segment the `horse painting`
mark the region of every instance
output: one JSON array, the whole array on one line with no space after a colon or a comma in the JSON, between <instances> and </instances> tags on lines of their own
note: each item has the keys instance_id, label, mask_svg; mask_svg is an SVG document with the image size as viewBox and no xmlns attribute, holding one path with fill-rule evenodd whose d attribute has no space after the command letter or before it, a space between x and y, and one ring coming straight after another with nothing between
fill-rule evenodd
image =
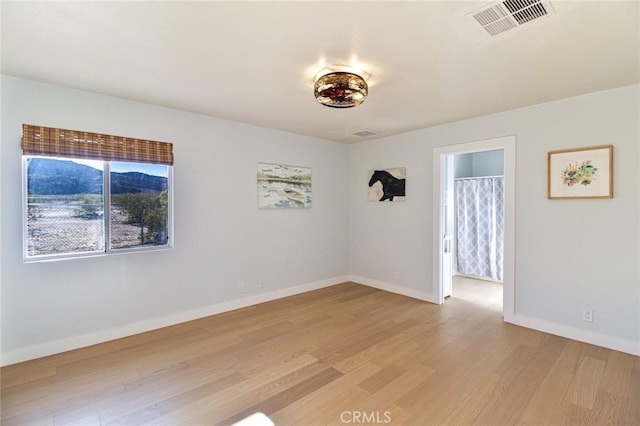
<instances>
[{"instance_id":1,"label":"horse painting","mask_svg":"<svg viewBox=\"0 0 640 426\"><path fill-rule=\"evenodd\" d=\"M374 201L386 201L384 200L394 201L394 197L405 197L405 168L396 168L398 169L378 170L373 171L369 183L369 200ZM379 181L381 185L381 190L378 184L376 189L374 186ZM396 172L393 174L389 172ZM395 176L401 176L401 178Z\"/></svg>"}]
</instances>

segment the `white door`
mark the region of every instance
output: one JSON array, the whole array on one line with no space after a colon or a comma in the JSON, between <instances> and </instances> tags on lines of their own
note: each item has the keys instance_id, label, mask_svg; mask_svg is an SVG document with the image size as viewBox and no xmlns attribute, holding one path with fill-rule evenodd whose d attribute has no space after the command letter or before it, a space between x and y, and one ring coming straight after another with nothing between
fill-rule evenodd
<instances>
[{"instance_id":1,"label":"white door","mask_svg":"<svg viewBox=\"0 0 640 426\"><path fill-rule=\"evenodd\" d=\"M442 173L442 182L443 186L442 191L442 222L443 237L442 250L442 265L441 272L442 276L443 296L445 298L452 295L453 257L454 215L454 155L449 155L444 158Z\"/></svg>"},{"instance_id":2,"label":"white door","mask_svg":"<svg viewBox=\"0 0 640 426\"><path fill-rule=\"evenodd\" d=\"M503 317L506 322L515 322L515 285L514 281L515 271L515 189L516 140L515 136L505 136L499 138L435 147L433 155L433 245L432 274L434 300L438 303L444 303L445 292L443 278L447 274L443 273L444 267L444 239L446 234L443 204L446 198L443 191L444 185L443 181L445 176L442 170L446 165L448 156L465 153L503 149L504 155L504 253L503 262L504 266L503 279ZM452 259L454 247L452 243L450 252Z\"/></svg>"}]
</instances>

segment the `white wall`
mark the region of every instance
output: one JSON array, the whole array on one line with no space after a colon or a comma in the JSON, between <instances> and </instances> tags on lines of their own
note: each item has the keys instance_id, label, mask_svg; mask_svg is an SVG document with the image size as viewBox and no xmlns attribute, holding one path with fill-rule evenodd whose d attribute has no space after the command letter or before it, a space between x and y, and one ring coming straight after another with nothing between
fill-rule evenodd
<instances>
[{"instance_id":1,"label":"white wall","mask_svg":"<svg viewBox=\"0 0 640 426\"><path fill-rule=\"evenodd\" d=\"M434 147L512 135L516 135L516 229L515 300L516 322L536 328L634 353L640 354L640 193L639 151L640 131L640 86L635 85L520 109L357 144L350 147L351 200L350 215L350 269L353 280L431 300L435 299L431 273L432 245L432 161ZM604 144L614 144L614 198L609 200L547 200L546 195L547 151ZM407 195L405 203L371 203L366 198L366 175L371 168L407 167ZM594 309L594 321L589 323L582 321L583 308Z\"/></svg>"},{"instance_id":2,"label":"white wall","mask_svg":"<svg viewBox=\"0 0 640 426\"><path fill-rule=\"evenodd\" d=\"M517 136L516 239L516 317L520 324L640 354L640 148L640 86L632 86L501 113L349 146L268 129L22 80L2 77L2 129L0 145L0 219L2 352L4 364L68 349L342 281L350 277L361 282L432 301L434 292L432 280L432 153L434 147L510 135ZM22 122L174 142L175 155L175 250L26 264L22 262L20 129ZM610 200L546 200L546 153L551 150L602 144L614 144L614 198ZM313 208L309 210L257 210L255 173L258 160L308 166L313 168ZM377 203L367 201L367 172L374 168L407 167L407 202ZM594 323L581 321L582 308L594 309ZM238 281L246 282L247 293L238 294ZM256 286L263 279L267 287L261 291Z\"/></svg>"},{"instance_id":3,"label":"white wall","mask_svg":"<svg viewBox=\"0 0 640 426\"><path fill-rule=\"evenodd\" d=\"M22 80L2 77L1 201L2 255L2 340L3 362L8 363L88 344L300 291L344 281L348 273L348 146L268 129ZM21 157L20 140L22 123L81 130L173 142L175 157L175 250L77 259L52 262L23 264L22 259ZM312 167L313 187L313 208L305 210L257 210L256 164L261 161ZM240 280L246 283L247 290L243 295L237 291ZM258 282L265 280L265 290L258 289Z\"/></svg>"}]
</instances>

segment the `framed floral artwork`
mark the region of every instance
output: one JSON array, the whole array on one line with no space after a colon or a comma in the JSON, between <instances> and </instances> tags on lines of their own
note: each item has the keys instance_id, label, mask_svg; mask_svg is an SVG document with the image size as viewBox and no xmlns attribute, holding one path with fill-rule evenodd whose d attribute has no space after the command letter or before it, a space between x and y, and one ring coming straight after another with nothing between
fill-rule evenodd
<instances>
[{"instance_id":1,"label":"framed floral artwork","mask_svg":"<svg viewBox=\"0 0 640 426\"><path fill-rule=\"evenodd\" d=\"M553 151L548 153L548 199L572 199L613 198L613 145L607 145L565 150Z\"/></svg>"}]
</instances>

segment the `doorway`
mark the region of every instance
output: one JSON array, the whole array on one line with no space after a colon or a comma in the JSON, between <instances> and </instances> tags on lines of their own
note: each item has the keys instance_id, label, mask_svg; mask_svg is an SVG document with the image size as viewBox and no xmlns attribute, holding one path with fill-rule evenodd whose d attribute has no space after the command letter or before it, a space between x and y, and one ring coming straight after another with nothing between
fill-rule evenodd
<instances>
[{"instance_id":1,"label":"doorway","mask_svg":"<svg viewBox=\"0 0 640 426\"><path fill-rule=\"evenodd\" d=\"M433 221L434 233L433 279L434 285L434 294L438 303L443 303L446 297L452 294L454 284L453 271L456 260L455 248L457 241L455 228L454 193L454 182L456 175L455 155L462 160L464 154L487 158L492 151L501 153L502 176L500 182L504 203L502 266L500 277L503 283L502 302L503 316L507 319L514 315L514 266L515 262L514 249L515 185L515 135L499 138L434 148L434 217ZM497 271L493 271L493 279L497 278ZM487 181L481 185L488 185ZM457 168L461 170L460 163Z\"/></svg>"}]
</instances>

